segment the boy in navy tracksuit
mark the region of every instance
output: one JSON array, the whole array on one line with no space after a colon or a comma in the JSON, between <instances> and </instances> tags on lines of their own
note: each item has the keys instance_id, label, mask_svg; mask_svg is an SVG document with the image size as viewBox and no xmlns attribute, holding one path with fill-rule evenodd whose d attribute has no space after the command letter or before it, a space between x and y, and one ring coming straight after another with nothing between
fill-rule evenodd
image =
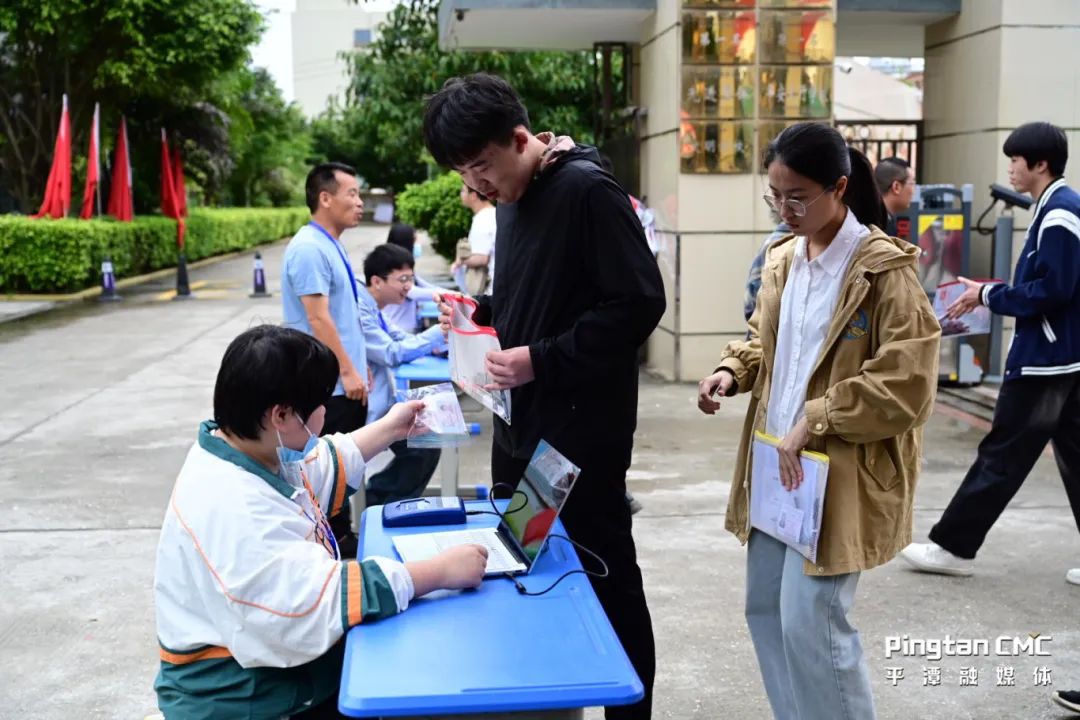
<instances>
[{"instance_id":1,"label":"boy in navy tracksuit","mask_svg":"<svg viewBox=\"0 0 1080 720\"><path fill-rule=\"evenodd\" d=\"M1037 200L1012 285L1001 283L982 284L960 278L969 287L948 311L953 318L983 304L996 313L1016 317L1015 334L1007 359L1005 377L996 406L992 428L979 447L976 460L938 523L930 531L931 544L911 544L901 555L919 570L955 575L971 575L974 558L991 527L1022 484L1047 443L1051 443L1078 528L1080 524L1080 197L1062 178L1067 158L1067 141L1063 130L1047 123L1030 123L1017 128L1004 143L1004 154L1010 158L1009 179L1016 191L1029 192ZM1067 581L1080 586L1080 567L1067 573Z\"/></svg>"}]
</instances>

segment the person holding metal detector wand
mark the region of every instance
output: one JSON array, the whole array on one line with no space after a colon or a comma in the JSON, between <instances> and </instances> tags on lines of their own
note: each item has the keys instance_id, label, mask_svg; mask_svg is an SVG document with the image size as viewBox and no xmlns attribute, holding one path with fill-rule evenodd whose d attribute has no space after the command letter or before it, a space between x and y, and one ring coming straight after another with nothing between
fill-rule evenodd
<instances>
[{"instance_id":1,"label":"person holding metal detector wand","mask_svg":"<svg viewBox=\"0 0 1080 720\"><path fill-rule=\"evenodd\" d=\"M1063 179L1068 153L1066 133L1049 123L1038 122L1019 126L1006 140L1002 150L1009 159L1008 177L1015 190L1030 193L1037 201L1014 275L1016 284L978 282L960 277L968 289L948 308L947 317L956 318L983 304L995 313L1016 317L1015 332L990 432L979 445L978 456L940 519L930 532L930 543L910 545L901 556L919 571L967 577L973 573L973 561L988 533L1028 475L1047 443L1051 443L1078 529L1080 525L1080 311L1080 197ZM1080 568L1067 572L1066 582L1080 586Z\"/></svg>"}]
</instances>

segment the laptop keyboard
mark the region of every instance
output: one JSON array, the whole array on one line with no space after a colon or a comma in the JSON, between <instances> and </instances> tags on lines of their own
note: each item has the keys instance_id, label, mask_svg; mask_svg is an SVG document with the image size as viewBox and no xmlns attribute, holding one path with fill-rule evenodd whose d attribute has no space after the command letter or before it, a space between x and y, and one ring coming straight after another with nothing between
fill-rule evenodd
<instances>
[{"instance_id":1,"label":"laptop keyboard","mask_svg":"<svg viewBox=\"0 0 1080 720\"><path fill-rule=\"evenodd\" d=\"M485 547L488 551L486 573L490 574L506 572L521 571L527 569L524 565L513 557L506 548L496 532L489 530L465 530L434 533L431 534L440 552L449 548L466 544L476 544Z\"/></svg>"}]
</instances>

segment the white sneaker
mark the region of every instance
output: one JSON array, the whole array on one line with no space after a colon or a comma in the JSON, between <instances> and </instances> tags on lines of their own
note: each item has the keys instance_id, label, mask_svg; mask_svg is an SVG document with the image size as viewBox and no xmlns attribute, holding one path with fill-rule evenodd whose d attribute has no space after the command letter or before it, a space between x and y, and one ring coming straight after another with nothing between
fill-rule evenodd
<instances>
[{"instance_id":1,"label":"white sneaker","mask_svg":"<svg viewBox=\"0 0 1080 720\"><path fill-rule=\"evenodd\" d=\"M956 576L970 576L974 573L973 560L964 559L956 556L935 543L912 543L901 552L900 556L919 571Z\"/></svg>"},{"instance_id":2,"label":"white sneaker","mask_svg":"<svg viewBox=\"0 0 1080 720\"><path fill-rule=\"evenodd\" d=\"M1070 710L1076 713L1080 713L1080 691L1055 691L1052 695L1052 700L1060 706Z\"/></svg>"},{"instance_id":3,"label":"white sneaker","mask_svg":"<svg viewBox=\"0 0 1080 720\"><path fill-rule=\"evenodd\" d=\"M1067 572L1066 577L1066 582L1070 584L1080 586L1080 568L1073 568Z\"/></svg>"}]
</instances>

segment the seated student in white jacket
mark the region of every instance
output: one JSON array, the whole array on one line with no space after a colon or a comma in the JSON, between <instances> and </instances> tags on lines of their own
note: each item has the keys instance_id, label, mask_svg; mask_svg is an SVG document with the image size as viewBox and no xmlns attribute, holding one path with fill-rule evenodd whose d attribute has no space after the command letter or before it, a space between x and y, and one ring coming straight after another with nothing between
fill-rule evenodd
<instances>
[{"instance_id":1,"label":"seated student in white jacket","mask_svg":"<svg viewBox=\"0 0 1080 720\"><path fill-rule=\"evenodd\" d=\"M487 553L481 546L456 547L428 561L404 564L384 557L341 561L328 522L363 481L365 461L406 435L422 405L418 402L398 404L382 419L349 434L318 437L339 370L335 357L323 343L299 331L264 324L242 333L227 348L214 389L214 420L204 422L177 478L165 516L157 553L154 594L161 664L155 684L159 706L166 718L334 718L343 656L343 635L351 626L398 614L415 598L439 588L471 588L481 584Z\"/></svg>"}]
</instances>

